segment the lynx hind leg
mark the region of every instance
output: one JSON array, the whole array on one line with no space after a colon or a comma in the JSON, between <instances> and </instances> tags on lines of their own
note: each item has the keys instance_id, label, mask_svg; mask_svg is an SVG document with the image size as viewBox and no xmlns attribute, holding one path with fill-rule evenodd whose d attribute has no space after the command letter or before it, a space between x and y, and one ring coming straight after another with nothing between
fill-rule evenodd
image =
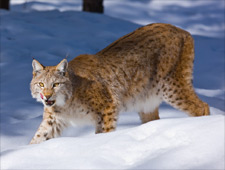
<instances>
[{"instance_id":1,"label":"lynx hind leg","mask_svg":"<svg viewBox=\"0 0 225 170\"><path fill-rule=\"evenodd\" d=\"M164 78L163 93L163 97L165 101L174 107L183 111L187 112L189 115L194 116L198 116L209 115L209 108L208 104L205 103L199 99L194 90L192 83L193 66L194 58L194 44L193 39L188 33L184 39L184 43L181 52L179 56L179 60L177 61L173 71L171 71L171 74Z\"/></svg>"},{"instance_id":2,"label":"lynx hind leg","mask_svg":"<svg viewBox=\"0 0 225 170\"><path fill-rule=\"evenodd\" d=\"M141 118L142 123L146 123L153 120L157 120L160 119L158 110L158 106L154 111L149 113L139 112L140 120Z\"/></svg>"},{"instance_id":3,"label":"lynx hind leg","mask_svg":"<svg viewBox=\"0 0 225 170\"><path fill-rule=\"evenodd\" d=\"M187 113L191 116L202 116L209 115L210 113L208 104L207 104L199 99L199 98L192 87L182 87L182 85L176 84L174 81L173 86L179 86L177 87L169 87L169 89L165 90L164 93L164 100L169 104L174 107ZM181 88L178 88L179 87Z\"/></svg>"}]
</instances>

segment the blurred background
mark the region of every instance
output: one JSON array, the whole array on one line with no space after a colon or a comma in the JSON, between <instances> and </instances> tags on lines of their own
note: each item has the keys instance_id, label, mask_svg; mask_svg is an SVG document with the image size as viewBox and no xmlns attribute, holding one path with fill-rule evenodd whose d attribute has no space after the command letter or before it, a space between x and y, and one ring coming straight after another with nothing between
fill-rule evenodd
<instances>
[{"instance_id":1,"label":"blurred background","mask_svg":"<svg viewBox=\"0 0 225 170\"><path fill-rule=\"evenodd\" d=\"M224 36L224 31L225 27L224 22L224 0L1 0L1 6L9 9L13 11L30 11L34 10L41 11L51 10L68 11L83 11L103 13L106 15L130 21L137 24L144 25L155 22L166 23L170 23L181 27L189 31L193 34L203 35L208 36Z\"/></svg>"}]
</instances>

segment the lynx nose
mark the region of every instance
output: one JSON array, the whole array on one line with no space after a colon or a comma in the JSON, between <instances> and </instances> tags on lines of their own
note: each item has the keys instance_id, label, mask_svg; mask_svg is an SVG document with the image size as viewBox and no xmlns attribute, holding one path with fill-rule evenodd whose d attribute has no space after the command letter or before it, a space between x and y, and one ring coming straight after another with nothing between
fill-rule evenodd
<instances>
[{"instance_id":1,"label":"lynx nose","mask_svg":"<svg viewBox=\"0 0 225 170\"><path fill-rule=\"evenodd\" d=\"M48 100L52 97L53 91L51 89L47 89L47 88L43 90L44 99L47 100Z\"/></svg>"},{"instance_id":2,"label":"lynx nose","mask_svg":"<svg viewBox=\"0 0 225 170\"><path fill-rule=\"evenodd\" d=\"M50 100L48 99L52 96L50 95L45 95L46 100Z\"/></svg>"}]
</instances>

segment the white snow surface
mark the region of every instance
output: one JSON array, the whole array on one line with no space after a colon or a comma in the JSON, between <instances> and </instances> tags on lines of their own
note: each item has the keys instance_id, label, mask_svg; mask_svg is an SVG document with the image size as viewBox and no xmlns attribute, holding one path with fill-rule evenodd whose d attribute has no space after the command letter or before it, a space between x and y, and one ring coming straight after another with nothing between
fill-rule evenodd
<instances>
[{"instance_id":1,"label":"white snow surface","mask_svg":"<svg viewBox=\"0 0 225 170\"><path fill-rule=\"evenodd\" d=\"M224 155L221 150L224 146L224 138L223 134L224 124L223 116L211 116L213 117L188 118L170 119L166 119L145 124L132 128L106 134L90 135L83 137L71 137L54 139L37 145L19 147L19 148L2 152L2 168L7 169L47 169L45 168L54 169L135 169L191 169L218 169L224 167Z\"/></svg>"},{"instance_id":2,"label":"white snow surface","mask_svg":"<svg viewBox=\"0 0 225 170\"><path fill-rule=\"evenodd\" d=\"M225 138L224 134L225 118L224 47L224 0L218 0L185 0L181 1L173 0L164 1L150 0L113 0L104 0L105 15L81 12L81 1L71 0L17 0L11 0L11 11L0 10L1 23L0 28L1 33L0 52L1 60L0 64L1 74L0 88L1 134L1 145L0 169L138 169L224 169ZM32 77L32 56L45 65L54 65L61 61L69 53L68 61L80 54L88 53L93 54L102 49L118 38L134 30L142 25L148 24L153 22L173 24L191 32L195 41L194 86L199 97L210 105L211 116L201 117L189 117L184 113L173 108L163 103L160 108L160 120L154 121L142 125L136 112L121 113L116 131L104 134L94 134L94 127L88 126L77 126L66 130L61 137L49 140L38 145L28 145L42 119L43 106L30 97L29 83Z\"/></svg>"}]
</instances>

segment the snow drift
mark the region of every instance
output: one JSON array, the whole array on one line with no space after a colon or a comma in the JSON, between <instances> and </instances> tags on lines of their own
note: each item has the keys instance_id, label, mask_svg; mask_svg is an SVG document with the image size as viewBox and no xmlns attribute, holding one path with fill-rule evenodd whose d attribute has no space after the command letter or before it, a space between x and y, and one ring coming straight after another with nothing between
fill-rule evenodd
<instances>
[{"instance_id":1,"label":"snow drift","mask_svg":"<svg viewBox=\"0 0 225 170\"><path fill-rule=\"evenodd\" d=\"M164 119L141 125L137 127L105 134L92 135L76 138L64 138L52 139L46 142L36 145L26 146L15 149L2 152L2 168L5 169L88 169L167 169L169 166L169 169L219 169L224 167L224 116L211 116L192 118Z\"/></svg>"}]
</instances>

